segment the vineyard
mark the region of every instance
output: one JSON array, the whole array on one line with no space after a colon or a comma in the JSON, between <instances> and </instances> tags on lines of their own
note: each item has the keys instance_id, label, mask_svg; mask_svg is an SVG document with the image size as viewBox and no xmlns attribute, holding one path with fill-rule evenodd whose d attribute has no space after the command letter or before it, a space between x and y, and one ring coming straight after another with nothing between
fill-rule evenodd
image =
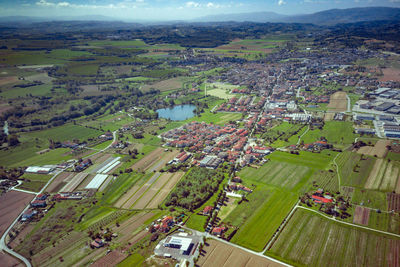
<instances>
[{"instance_id":1,"label":"vineyard","mask_svg":"<svg viewBox=\"0 0 400 267\"><path fill-rule=\"evenodd\" d=\"M312 181L314 182L315 180L317 187L322 188L326 191L333 192L337 192L339 189L338 179L337 174L336 172L332 172L319 170L317 172L316 170L312 176Z\"/></svg>"},{"instance_id":2,"label":"vineyard","mask_svg":"<svg viewBox=\"0 0 400 267\"><path fill-rule=\"evenodd\" d=\"M329 220L304 210L297 210L270 250L265 254L286 259L291 263L298 265L317 266L400 266L400 261L399 253L400 251L400 239L398 239L368 231L360 230Z\"/></svg>"}]
</instances>

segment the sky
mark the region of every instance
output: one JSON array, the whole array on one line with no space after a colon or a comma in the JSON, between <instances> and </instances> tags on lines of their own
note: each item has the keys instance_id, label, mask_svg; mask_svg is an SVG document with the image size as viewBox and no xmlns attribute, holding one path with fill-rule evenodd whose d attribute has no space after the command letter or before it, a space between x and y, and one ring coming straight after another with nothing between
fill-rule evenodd
<instances>
[{"instance_id":1,"label":"sky","mask_svg":"<svg viewBox=\"0 0 400 267\"><path fill-rule=\"evenodd\" d=\"M360 7L377 6L400 7L400 0L241 0L237 1L229 0L132 0L0 0L0 16L17 16L56 17L96 15L111 17L119 19L132 21L139 20L159 21L166 20L188 20L208 15L237 13L258 12L265 11L270 12L274 12L287 15L312 13L333 8L343 8Z\"/></svg>"}]
</instances>

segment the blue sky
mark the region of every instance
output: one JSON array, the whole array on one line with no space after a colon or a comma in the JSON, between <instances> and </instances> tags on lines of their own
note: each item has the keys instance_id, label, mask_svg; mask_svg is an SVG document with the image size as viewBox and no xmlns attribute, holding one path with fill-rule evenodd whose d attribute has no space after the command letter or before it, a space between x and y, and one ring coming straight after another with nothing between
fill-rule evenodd
<instances>
[{"instance_id":1,"label":"blue sky","mask_svg":"<svg viewBox=\"0 0 400 267\"><path fill-rule=\"evenodd\" d=\"M107 16L127 20L174 20L191 19L207 15L267 11L276 12L282 14L305 14L333 8L341 8L379 6L400 7L400 0L238 0L169 0L59 0L0 0L0 16L29 16L48 17L67 16L100 15Z\"/></svg>"}]
</instances>

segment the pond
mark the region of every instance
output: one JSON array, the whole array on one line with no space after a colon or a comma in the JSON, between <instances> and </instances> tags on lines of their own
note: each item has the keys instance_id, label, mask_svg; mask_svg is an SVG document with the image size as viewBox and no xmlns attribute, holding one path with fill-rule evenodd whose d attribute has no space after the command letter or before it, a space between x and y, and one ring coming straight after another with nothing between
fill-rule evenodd
<instances>
[{"instance_id":1,"label":"pond","mask_svg":"<svg viewBox=\"0 0 400 267\"><path fill-rule=\"evenodd\" d=\"M168 108L160 109L156 110L160 118L171 119L169 120L180 121L185 120L187 119L195 116L194 111L197 107L194 105L177 105L179 106L175 106L172 108Z\"/></svg>"}]
</instances>

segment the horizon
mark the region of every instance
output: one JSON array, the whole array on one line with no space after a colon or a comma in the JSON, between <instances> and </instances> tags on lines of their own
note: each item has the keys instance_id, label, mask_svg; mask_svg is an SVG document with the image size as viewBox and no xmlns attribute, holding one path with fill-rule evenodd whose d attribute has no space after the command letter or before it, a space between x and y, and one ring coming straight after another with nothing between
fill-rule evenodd
<instances>
[{"instance_id":1,"label":"horizon","mask_svg":"<svg viewBox=\"0 0 400 267\"><path fill-rule=\"evenodd\" d=\"M339 0L335 1L315 0L281 0L265 1L255 0L238 2L234 2L225 0L213 1L189 1L173 0L169 1L163 0L124 0L120 1L106 0L93 0L89 1L75 0L36 0L32 1L22 0L15 1L9 0L5 0L0 6L0 17L19 16L54 19L68 17L103 16L117 20L128 21L168 21L193 20L207 16L220 15L262 12L273 12L282 15L291 15L310 14L331 9L342 9L362 7L385 7L400 8L400 0L387 0L383 1L371 0L357 0L349 2Z\"/></svg>"}]
</instances>

